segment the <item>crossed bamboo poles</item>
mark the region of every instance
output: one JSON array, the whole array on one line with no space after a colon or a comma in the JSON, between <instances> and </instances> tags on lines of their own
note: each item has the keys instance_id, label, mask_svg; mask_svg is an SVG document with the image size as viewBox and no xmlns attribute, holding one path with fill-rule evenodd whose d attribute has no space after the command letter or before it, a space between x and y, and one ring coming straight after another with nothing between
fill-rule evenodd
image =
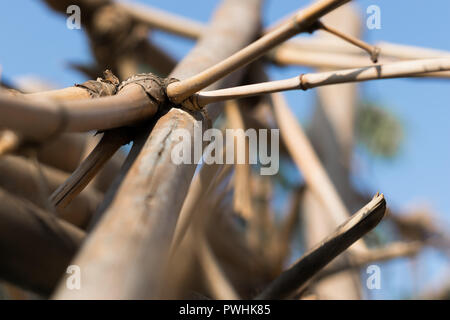
<instances>
[{"instance_id":1,"label":"crossed bamboo poles","mask_svg":"<svg viewBox=\"0 0 450 320\"><path fill-rule=\"evenodd\" d=\"M362 68L353 70L304 75L298 78L280 82L265 83L248 87L239 87L225 91L197 92L257 58L295 34L311 30L317 20L323 15L349 1L324 0L318 2L297 14L293 20L288 21L237 53L200 73L197 71L191 76L182 81L169 83L164 89L170 101L181 104L189 109L192 105L196 108L211 111L206 106L210 103L252 94L259 94L297 88L304 89L328 84L416 75L424 73L450 70L449 59L395 63L381 66ZM132 82L122 86L117 95L82 101L65 102L64 97L71 98L74 88L68 88L56 93L44 93L33 97L58 97L62 102L44 101L37 103L25 98L0 95L0 107L9 117L7 125L23 134L43 138L54 135L62 131L70 131L103 130L135 124L155 114L163 101L155 101L152 87L147 88L141 84ZM30 123L22 123L13 110L24 110L30 113L35 121L45 118L45 130L30 129ZM143 185L132 181L137 178L132 170L121 188L130 191ZM123 219L114 206L106 212L106 218L111 222ZM86 247L80 259L85 262L89 251L96 247L95 233L90 246ZM151 135L157 137L168 130L163 120L163 125L157 125ZM175 225L172 221L164 220L165 230L173 231ZM174 184L179 183L179 173L169 171L168 181L174 173ZM150 145L147 150L143 149L144 156L154 150L154 145ZM193 73L179 67L178 75ZM106 227L101 222L98 233L104 232ZM140 156L133 166L141 164L144 157ZM177 112L170 110L167 124L170 124L172 114ZM134 291L129 294L139 296L144 293L138 291ZM165 207L162 205L155 208L156 214ZM157 257L163 257L163 250L158 250ZM157 165L147 171L151 176ZM178 117L187 117L184 113L178 113ZM258 5L257 0L248 7ZM79 95L87 95L77 89ZM233 1L226 1L229 7ZM147 240L152 239L153 235L149 235ZM194 173L188 170L188 176ZM168 206L176 210L176 206ZM149 99L148 93L154 98ZM182 183L187 187L187 181ZM171 241L164 240L167 244ZM191 99L197 99L192 103ZM159 141L165 143L164 139Z\"/></svg>"}]
</instances>

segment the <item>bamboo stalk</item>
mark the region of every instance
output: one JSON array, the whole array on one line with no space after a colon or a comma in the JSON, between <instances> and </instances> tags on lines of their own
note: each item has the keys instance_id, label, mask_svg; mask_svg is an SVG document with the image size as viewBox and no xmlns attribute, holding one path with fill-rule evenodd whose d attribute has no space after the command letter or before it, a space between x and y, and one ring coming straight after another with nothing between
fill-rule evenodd
<instances>
[{"instance_id":1,"label":"bamboo stalk","mask_svg":"<svg viewBox=\"0 0 450 320\"><path fill-rule=\"evenodd\" d=\"M65 207L86 187L99 171L103 168L106 163L117 151L120 147L130 141L129 134L124 130L116 130L106 131L98 144L89 155L72 174L68 179L55 190L49 198L51 203L56 207Z\"/></svg>"},{"instance_id":2,"label":"bamboo stalk","mask_svg":"<svg viewBox=\"0 0 450 320\"><path fill-rule=\"evenodd\" d=\"M321 22L319 22L319 28L344 40L358 47L367 52L370 56L373 63L377 63L379 54L380 54L380 49L375 46L370 45L367 43L349 34L347 34L336 29L328 25L326 25Z\"/></svg>"},{"instance_id":3,"label":"bamboo stalk","mask_svg":"<svg viewBox=\"0 0 450 320\"><path fill-rule=\"evenodd\" d=\"M350 1L351 0L321 0L298 12L292 20L284 24L263 36L243 49L237 52L226 59L199 73L189 78L179 82L174 82L168 85L167 90L167 94L172 102L176 103L180 103L193 94L238 69L252 62L272 48L299 33L311 31L311 28L318 19L327 13Z\"/></svg>"},{"instance_id":4,"label":"bamboo stalk","mask_svg":"<svg viewBox=\"0 0 450 320\"><path fill-rule=\"evenodd\" d=\"M33 101L19 96L14 97L0 93L0 111L3 115L0 119L0 126L13 129L26 136L37 138L51 137L66 131L71 132L95 130L104 130L132 124L146 119L154 115L158 108L157 104L148 97L146 93L140 85L132 83L124 87L117 95L113 96L87 100L78 100L63 102L57 102L49 100L37 100ZM35 126L34 123L40 123L40 126Z\"/></svg>"},{"instance_id":5,"label":"bamboo stalk","mask_svg":"<svg viewBox=\"0 0 450 320\"><path fill-rule=\"evenodd\" d=\"M174 238L170 251L171 251L170 256L174 256L173 255L181 243L191 223L196 217L199 211L199 206L202 201L202 197L209 193L209 191L213 185L215 178L217 174L224 165L214 163L210 165L204 163L198 174L194 178L189 188L189 190L183 204L182 208L180 212L180 216L175 229Z\"/></svg>"},{"instance_id":6,"label":"bamboo stalk","mask_svg":"<svg viewBox=\"0 0 450 320\"><path fill-rule=\"evenodd\" d=\"M443 50L433 49L407 45L404 45L382 41L374 44L380 49L380 56L386 58L405 60L418 59L426 59L447 57L450 56L450 52ZM307 50L313 52L325 52L323 51L345 54L359 54L359 50L353 46L343 41L341 42L330 41L330 39L312 38L296 38L286 42L281 46L284 46L302 50Z\"/></svg>"},{"instance_id":7,"label":"bamboo stalk","mask_svg":"<svg viewBox=\"0 0 450 320\"><path fill-rule=\"evenodd\" d=\"M213 251L208 243L206 237L205 239L199 240L200 245L200 249L197 254L202 268L206 277L207 284L213 294L215 299L226 300L239 300L239 296L236 292L227 276L224 271L221 267L218 260L215 256Z\"/></svg>"},{"instance_id":8,"label":"bamboo stalk","mask_svg":"<svg viewBox=\"0 0 450 320\"><path fill-rule=\"evenodd\" d=\"M201 37L206 28L204 24L173 14L148 6L135 3L120 1L116 1L116 5L117 5L135 19L149 27L161 29L167 32L193 39L197 39Z\"/></svg>"},{"instance_id":9,"label":"bamboo stalk","mask_svg":"<svg viewBox=\"0 0 450 320\"><path fill-rule=\"evenodd\" d=\"M20 197L23 197L42 209L46 208L47 200L39 194L39 182L41 177L34 163L32 161L17 156L8 155L0 157L0 185L6 191ZM93 188L89 188L84 192L67 207L57 209L58 217L71 223L81 228L86 227L90 220L97 206L101 200L101 194ZM50 192L52 192L67 179L67 174L54 168L41 164L40 166Z\"/></svg>"},{"instance_id":10,"label":"bamboo stalk","mask_svg":"<svg viewBox=\"0 0 450 320\"><path fill-rule=\"evenodd\" d=\"M278 93L272 94L272 99L274 106L274 114L286 145L295 163L305 179L307 185L320 201L333 222L334 225L338 225L348 217L349 213L344 203L319 159L311 143L304 132L302 127L295 119L295 117L290 110L283 96ZM362 241L357 241L356 248L360 251L366 251L367 249L365 245Z\"/></svg>"},{"instance_id":11,"label":"bamboo stalk","mask_svg":"<svg viewBox=\"0 0 450 320\"><path fill-rule=\"evenodd\" d=\"M229 101L225 105L225 112L228 124L227 128L235 130L243 130L241 131L236 131L239 136L233 137L235 171L234 169L234 178L233 185L234 183L233 206L235 211L240 214L249 221L254 214L252 204L252 200L250 182L251 168L249 162L249 147L245 137L245 126L242 114L238 104L236 101ZM244 163L238 163L238 155L244 154ZM244 141L244 144L240 146L237 141Z\"/></svg>"},{"instance_id":12,"label":"bamboo stalk","mask_svg":"<svg viewBox=\"0 0 450 320\"><path fill-rule=\"evenodd\" d=\"M64 133L53 140L36 141L32 140L30 141L24 140L20 149L16 152L20 155L28 157L28 152L30 148L34 148L37 154L37 157L40 162L54 168L67 172L72 172L76 169L80 162L84 157L88 142L92 134L88 133Z\"/></svg>"},{"instance_id":13,"label":"bamboo stalk","mask_svg":"<svg viewBox=\"0 0 450 320\"><path fill-rule=\"evenodd\" d=\"M91 97L89 91L84 88L80 87L70 87L66 88L34 93L24 94L24 96L32 101L35 99L47 99L55 101L62 101L77 100L90 99Z\"/></svg>"},{"instance_id":14,"label":"bamboo stalk","mask_svg":"<svg viewBox=\"0 0 450 320\"><path fill-rule=\"evenodd\" d=\"M350 68L361 67L367 64L365 63L357 62L356 65L349 63L347 59L355 59L360 62L359 50L345 42L337 43L328 39L312 38L296 38L278 46L275 51L281 50L283 54L268 55L275 63L284 64L297 64L317 67ZM124 9L134 18L145 24L162 30L171 33L193 39L198 39L205 30L206 26L199 22L183 17L147 6L128 2L124 2L119 5ZM417 47L386 42L380 42L374 45L380 49L380 55L387 61L393 58L405 60L438 58L450 55L448 51ZM298 49L297 55L300 60L288 62L283 57L286 48L293 49ZM338 64L325 57L342 59L345 63ZM318 54L325 59L314 58L314 54ZM263 31L266 33L274 29L270 27ZM300 57L305 53L308 57ZM324 51L330 53L327 57ZM335 54L342 54L343 56L335 56ZM163 20L159 17L168 17ZM293 18L292 13L288 17ZM281 19L285 22L289 19ZM280 23L276 26L278 27L283 23ZM167 20L170 26L167 26Z\"/></svg>"},{"instance_id":15,"label":"bamboo stalk","mask_svg":"<svg viewBox=\"0 0 450 320\"><path fill-rule=\"evenodd\" d=\"M23 199L18 198L0 189L0 277L23 288L28 289L40 294L49 295L53 290L59 279L84 238L84 232L64 221L55 218Z\"/></svg>"},{"instance_id":16,"label":"bamboo stalk","mask_svg":"<svg viewBox=\"0 0 450 320\"><path fill-rule=\"evenodd\" d=\"M386 208L386 203L383 195L377 194L369 203L351 217L343 224L337 228L335 232L325 239L319 244L304 255L291 267L285 271L276 279L262 292L255 298L259 300L280 299L287 298L310 279L324 267L346 249L372 229L381 221L384 216Z\"/></svg>"},{"instance_id":17,"label":"bamboo stalk","mask_svg":"<svg viewBox=\"0 0 450 320\"><path fill-rule=\"evenodd\" d=\"M188 129L193 134L195 119L189 114L179 109L174 108L158 120L145 144L132 147L142 149L128 171L114 199L76 259L75 263L81 267L89 265L83 274L84 280L81 290L69 291L62 285L55 293L55 299L78 298L141 298L158 297L160 290L160 283L179 213L197 164L187 165L177 165L171 162L171 152L177 141L174 130L178 128ZM202 38L192 52L177 67L171 77L186 78L212 65L241 48L253 39L258 29L260 0L248 0L244 2L236 0L226 0L213 17L211 31ZM113 272L104 272L109 269L112 262L115 266ZM204 119L202 125L207 126L208 120ZM205 59L204 52L208 52L209 59ZM230 34L237 35L230 38Z\"/></svg>"},{"instance_id":18,"label":"bamboo stalk","mask_svg":"<svg viewBox=\"0 0 450 320\"><path fill-rule=\"evenodd\" d=\"M234 99L249 97L264 94L292 90L306 90L317 87L336 84L357 82L373 80L399 78L413 76L431 72L450 71L450 58L439 58L433 59L397 62L382 65L370 66L362 68L326 72L302 74L300 76L282 80L267 82L236 87L196 93L193 97L196 104L201 108L208 104Z\"/></svg>"}]
</instances>

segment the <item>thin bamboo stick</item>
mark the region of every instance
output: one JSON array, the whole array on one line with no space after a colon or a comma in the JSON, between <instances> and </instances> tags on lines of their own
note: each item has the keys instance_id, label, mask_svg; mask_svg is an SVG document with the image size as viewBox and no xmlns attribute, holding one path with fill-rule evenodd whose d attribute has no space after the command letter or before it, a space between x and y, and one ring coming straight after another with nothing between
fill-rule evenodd
<instances>
[{"instance_id":1,"label":"thin bamboo stick","mask_svg":"<svg viewBox=\"0 0 450 320\"><path fill-rule=\"evenodd\" d=\"M189 78L179 82L174 82L168 85L167 90L167 94L172 102L176 103L180 103L193 94L238 69L252 62L272 48L299 33L311 31L313 24L321 17L329 12L350 1L351 0L321 0L312 4L308 7L298 12L292 20L284 24L263 36L243 49L211 67Z\"/></svg>"},{"instance_id":2,"label":"thin bamboo stick","mask_svg":"<svg viewBox=\"0 0 450 320\"><path fill-rule=\"evenodd\" d=\"M375 46L370 45L363 41L349 34L347 34L336 29L328 25L323 24L322 22L319 22L319 29L323 30L340 38L366 51L370 56L373 63L375 63L378 61L378 57L380 53L380 49Z\"/></svg>"},{"instance_id":3,"label":"thin bamboo stick","mask_svg":"<svg viewBox=\"0 0 450 320\"><path fill-rule=\"evenodd\" d=\"M291 267L285 271L276 279L261 293L255 298L259 300L280 299L287 298L299 288L308 281L324 267L346 249L372 229L381 221L384 216L386 208L386 203L383 195L377 194L369 203L351 217L343 224L337 228L335 232L322 241L322 242L305 254Z\"/></svg>"},{"instance_id":4,"label":"thin bamboo stick","mask_svg":"<svg viewBox=\"0 0 450 320\"><path fill-rule=\"evenodd\" d=\"M360 53L358 49L351 45L345 42L337 43L328 39L312 38L296 38L278 46L275 51L283 51L288 48L293 49L298 49L298 55L307 54L308 58L299 56L300 62L290 62L287 64L297 64L318 67L328 67L322 63L333 63L328 66L335 68L353 68L366 65L366 63L357 63L353 65L347 62L340 65L327 60L323 61L314 58L314 54L324 54L324 51L330 53L329 57L333 57L333 54L344 54L338 59L349 59L353 58L359 61L358 56L352 56ZM198 39L205 30L206 26L199 22L183 17L147 6L122 2L120 6L126 10L133 17L143 23L168 32L194 39ZM374 45L380 49L380 56L387 60L394 58L405 60L438 58L450 55L448 51L417 47L386 42L379 42ZM285 60L277 55L268 55L275 63L286 64ZM168 18L160 22L160 15ZM266 33L276 28L268 28L264 32ZM170 26L166 26L166 20L170 22ZM276 26L278 27L283 23L280 23ZM281 19L284 22L288 19Z\"/></svg>"},{"instance_id":5,"label":"thin bamboo stick","mask_svg":"<svg viewBox=\"0 0 450 320\"><path fill-rule=\"evenodd\" d=\"M299 76L288 79L261 83L218 90L201 92L194 94L193 101L201 108L208 104L234 99L249 97L262 94L293 90L307 90L316 87L337 84L373 80L397 78L413 76L431 72L450 71L450 58L438 58L436 59L430 59L396 62L382 65L370 66L362 68L316 73L303 74Z\"/></svg>"}]
</instances>

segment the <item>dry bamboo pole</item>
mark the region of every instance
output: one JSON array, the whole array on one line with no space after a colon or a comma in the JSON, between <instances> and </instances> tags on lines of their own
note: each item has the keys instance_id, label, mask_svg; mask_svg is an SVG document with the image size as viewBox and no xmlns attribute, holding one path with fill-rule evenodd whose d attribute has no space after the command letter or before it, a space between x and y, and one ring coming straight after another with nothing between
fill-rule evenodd
<instances>
[{"instance_id":1,"label":"dry bamboo pole","mask_svg":"<svg viewBox=\"0 0 450 320\"><path fill-rule=\"evenodd\" d=\"M81 23L89 38L92 52L97 61L99 71L109 67L122 78L126 78L134 74L135 65L137 61L146 63L152 67L156 72L160 72L165 76L167 71L171 68L172 60L166 53L155 45L148 41L148 27L138 21L132 17L121 7L117 5L111 0L42 0L53 9L64 15L66 14L67 7L74 4L80 7L83 16ZM151 60L147 57L141 56L143 52L150 53L156 60Z\"/></svg>"},{"instance_id":2,"label":"dry bamboo pole","mask_svg":"<svg viewBox=\"0 0 450 320\"><path fill-rule=\"evenodd\" d=\"M49 213L43 211L27 201L16 197L0 189L0 277L12 283L40 294L49 295L52 291L84 238L84 232L64 221L55 218Z\"/></svg>"},{"instance_id":3,"label":"dry bamboo pole","mask_svg":"<svg viewBox=\"0 0 450 320\"><path fill-rule=\"evenodd\" d=\"M164 77L170 74L170 72L174 69L176 65L176 61L170 56L160 48L149 42L144 42L136 49L138 57L139 55L139 60L144 62L152 68L152 72Z\"/></svg>"},{"instance_id":4,"label":"dry bamboo pole","mask_svg":"<svg viewBox=\"0 0 450 320\"><path fill-rule=\"evenodd\" d=\"M214 181L217 174L223 166L223 165L215 163L212 164L203 164L199 172L194 178L190 186L182 207L176 227L174 235L174 239L170 249L171 253L170 256L172 256L179 246L182 241L191 222L196 219L196 215L199 211L199 206L203 197L210 192L209 191L214 184Z\"/></svg>"},{"instance_id":5,"label":"dry bamboo pole","mask_svg":"<svg viewBox=\"0 0 450 320\"><path fill-rule=\"evenodd\" d=\"M106 193L109 188L113 182L116 176L120 171L122 166L125 161L127 154L120 148L108 161L104 166L97 174L94 178L91 185L101 192ZM99 143L102 138L103 137L91 136L87 143L87 144L82 160L86 159ZM130 134L127 132L126 137Z\"/></svg>"},{"instance_id":6,"label":"dry bamboo pole","mask_svg":"<svg viewBox=\"0 0 450 320\"><path fill-rule=\"evenodd\" d=\"M0 157L0 186L6 191L15 195L26 199L41 208L46 209L47 199L42 197L39 193L39 182L41 178L37 168L33 162L18 156L7 155ZM71 223L81 228L86 227L101 199L100 193L96 190L92 188L88 188L74 201L68 207L57 209L58 217ZM46 181L45 182L50 192L52 192L67 179L67 174L54 168L41 164L40 166Z\"/></svg>"},{"instance_id":7,"label":"dry bamboo pole","mask_svg":"<svg viewBox=\"0 0 450 320\"><path fill-rule=\"evenodd\" d=\"M352 0L321 0L314 3L297 13L294 18L255 41L243 49L235 53L226 59L195 75L179 82L170 83L167 88L167 94L170 100L175 103L180 103L193 94L220 79L255 60L277 45L297 34L314 30L314 23L324 15Z\"/></svg>"},{"instance_id":8,"label":"dry bamboo pole","mask_svg":"<svg viewBox=\"0 0 450 320\"><path fill-rule=\"evenodd\" d=\"M299 189L293 191L291 195L289 207L288 211L281 225L277 231L277 241L275 247L276 252L274 254L277 258L276 271L281 272L285 262L286 262L289 257L291 249L291 243L299 218L300 204L302 196L303 190L299 188Z\"/></svg>"},{"instance_id":9,"label":"dry bamboo pole","mask_svg":"<svg viewBox=\"0 0 450 320\"><path fill-rule=\"evenodd\" d=\"M355 46L360 48L368 53L373 63L377 63L380 52L380 49L375 46L369 44L351 35L336 29L336 28L332 27L321 22L319 22L319 29L320 29L338 37L347 42Z\"/></svg>"},{"instance_id":10,"label":"dry bamboo pole","mask_svg":"<svg viewBox=\"0 0 450 320\"><path fill-rule=\"evenodd\" d=\"M108 129L131 124L147 119L157 111L158 106L148 98L141 86L133 83L124 87L116 96L87 100L62 102L58 103L47 101L32 102L26 99L0 94L0 112L6 115L0 119L0 126L8 127L17 130L26 135L37 137L46 137L65 131L86 131L96 129ZM209 103L242 97L285 90L301 89L305 90L325 85L409 76L430 72L446 71L450 70L450 58L431 59L401 62L356 69L306 74L290 79L207 92L202 92L195 95L199 106L203 106ZM30 125L40 120L42 125L38 127ZM25 119L23 113L28 115Z\"/></svg>"},{"instance_id":11,"label":"dry bamboo pole","mask_svg":"<svg viewBox=\"0 0 450 320\"><path fill-rule=\"evenodd\" d=\"M84 276L84 284L81 290L69 292L62 285L53 297L58 299L73 298L139 298L158 297L160 290L159 286L160 276L164 267L178 215L195 169L195 165L176 165L170 160L171 151L176 142L174 130L178 128L184 128L193 133L195 118L180 109L173 109L158 121L146 143L125 177L115 198L81 251L75 263L85 269ZM213 20L210 32L201 39L190 55L181 62L171 76L183 79L193 75L216 63L241 48L253 39L258 30L260 0L247 1L227 0L217 11ZM113 260L115 265L114 271L109 267ZM206 119L203 124L208 124Z\"/></svg>"},{"instance_id":12,"label":"dry bamboo pole","mask_svg":"<svg viewBox=\"0 0 450 320\"><path fill-rule=\"evenodd\" d=\"M64 133L53 140L35 143L32 140L30 147L35 149L39 162L66 172L72 172L76 169L80 162L84 157L84 153L87 147L88 142L90 138L90 133ZM28 156L27 141L22 141L23 145L17 152L19 155Z\"/></svg>"},{"instance_id":13,"label":"dry bamboo pole","mask_svg":"<svg viewBox=\"0 0 450 320\"><path fill-rule=\"evenodd\" d=\"M226 300L239 300L239 296L236 292L226 275L213 251L208 243L206 238L198 240L200 244L200 249L197 254L202 268L204 272L206 279L207 284L214 296L213 299Z\"/></svg>"},{"instance_id":14,"label":"dry bamboo pole","mask_svg":"<svg viewBox=\"0 0 450 320\"><path fill-rule=\"evenodd\" d=\"M235 211L241 214L245 219L250 220L251 216L253 216L252 200L250 184L250 178L251 170L249 162L249 147L245 137L245 126L242 114L238 104L236 101L230 100L225 105L225 114L227 118L227 128L237 130L237 136L233 137L235 171L234 169L234 182L233 180L234 187L233 204ZM240 154L244 154L244 163L238 163L238 157ZM244 145L239 145L238 141L244 141Z\"/></svg>"},{"instance_id":15,"label":"dry bamboo pole","mask_svg":"<svg viewBox=\"0 0 450 320\"><path fill-rule=\"evenodd\" d=\"M329 218L329 212L325 210L320 198L316 197L311 191L306 190L302 204L303 222L308 231L304 238L306 246L308 249L335 229L353 211L361 207L362 203L354 200L354 192L348 181L353 143L354 129L354 117L357 100L357 88L355 84L346 84L342 85L324 87L317 90L318 102L310 128L310 140L320 156L321 162L347 210L338 221ZM346 272L316 284L311 290L322 299L362 299L362 286L359 272ZM348 33L358 37L361 32L361 22L356 11L348 6L347 10L335 11L326 18L327 22L337 25ZM356 253L367 251L364 241L360 240L350 248L348 254L344 254L333 262L347 261ZM317 34L338 42L340 40L328 34Z\"/></svg>"},{"instance_id":16,"label":"dry bamboo pole","mask_svg":"<svg viewBox=\"0 0 450 320\"><path fill-rule=\"evenodd\" d=\"M296 48L290 45L283 44L272 50L268 56L271 61L278 65L283 66L293 65L304 66L326 69L346 69L366 67L367 65L367 58L363 56L355 54L324 52L317 51L299 48ZM450 72L446 71L442 71L440 72L432 72L415 75L411 75L411 77L424 78L440 78L445 79L450 78ZM375 65L390 63L398 61L398 59L382 56ZM404 60L411 60L424 59L419 56L413 58ZM441 58L444 56L438 57L436 58Z\"/></svg>"},{"instance_id":17,"label":"dry bamboo pole","mask_svg":"<svg viewBox=\"0 0 450 320\"><path fill-rule=\"evenodd\" d=\"M380 49L380 57L403 60L439 58L450 56L450 52L442 50L433 49L414 46L397 44L383 41L374 44ZM351 45L343 41L338 42L325 38L296 38L288 41L281 46L288 47L315 52L325 52L323 51L345 54L356 54L360 53L358 49Z\"/></svg>"},{"instance_id":18,"label":"dry bamboo pole","mask_svg":"<svg viewBox=\"0 0 450 320\"><path fill-rule=\"evenodd\" d=\"M190 19L179 16L160 10L136 3L132 3L123 1L123 2L116 1L116 5L126 12L132 17L141 23L145 24L150 27L160 29L165 31L171 33L196 40L201 37L207 27L203 24Z\"/></svg>"},{"instance_id":19,"label":"dry bamboo pole","mask_svg":"<svg viewBox=\"0 0 450 320\"><path fill-rule=\"evenodd\" d=\"M57 208L61 207L64 208L86 187L99 171L103 168L106 163L117 151L120 147L130 141L130 134L125 130L117 129L119 130L114 130L106 131L98 144L89 155L71 175L68 179L55 190L50 197L50 202Z\"/></svg>"},{"instance_id":20,"label":"dry bamboo pole","mask_svg":"<svg viewBox=\"0 0 450 320\"><path fill-rule=\"evenodd\" d=\"M71 132L95 130L104 130L132 124L145 120L155 114L158 108L158 104L148 97L142 86L133 82L124 87L117 95L86 100L76 100L64 102L56 102L49 100L30 100L22 97L0 94L0 111L3 115L0 119L0 126L16 130L25 136L44 139L57 135L65 131ZM40 126L35 126L34 123L40 123Z\"/></svg>"},{"instance_id":21,"label":"dry bamboo pole","mask_svg":"<svg viewBox=\"0 0 450 320\"><path fill-rule=\"evenodd\" d=\"M5 91L1 93L9 94L13 96L20 96L31 101L36 100L51 100L54 102L58 102L76 100L80 100L109 95L112 95L115 91L118 84L118 80L108 69L104 73L105 79L98 78L96 81L89 81L77 86L60 89L28 94L12 93ZM7 129L9 139L8 140L9 144L13 142L13 145L9 145L9 148L17 149L22 145L26 145L28 141L17 133ZM67 165L67 159L72 160L73 158L66 153L64 155L63 167ZM54 160L55 155L50 156L50 162L55 162L60 163L58 155ZM74 153L71 145L62 144L68 148L67 152ZM2 148L0 145L0 155L2 152ZM78 149L79 144L77 143L75 147ZM39 150L39 156L43 153ZM59 143L57 147L62 147ZM59 152L64 151L59 148ZM31 141L35 144L37 141ZM79 158L74 160L78 162ZM54 141L50 141L51 145ZM69 144L73 144L71 140ZM47 149L45 145L43 149ZM65 144L68 141L64 141ZM79 142L75 140L74 142Z\"/></svg>"},{"instance_id":22,"label":"dry bamboo pole","mask_svg":"<svg viewBox=\"0 0 450 320\"><path fill-rule=\"evenodd\" d=\"M90 99L91 95L89 91L85 88L81 87L70 87L66 88L33 93L24 94L23 96L33 101L35 99L48 99L54 101L64 101L77 100Z\"/></svg>"},{"instance_id":23,"label":"dry bamboo pole","mask_svg":"<svg viewBox=\"0 0 450 320\"><path fill-rule=\"evenodd\" d=\"M290 40L276 47L268 56L273 62L283 65L288 64L312 66L313 67L335 68L339 69L346 68L355 68L367 65L367 59L359 55L360 51L355 47L343 41L339 42L333 41L329 39L315 37L313 38L298 38ZM145 24L161 30L185 37L194 39L198 39L205 30L206 26L199 22L183 17L147 6L128 2L124 2L119 5L125 10L134 18ZM385 42L380 42L373 45L380 49L380 55L386 63L394 59L408 60L417 59L426 59L450 56L449 52L442 50L431 49ZM443 72L439 74L428 73L427 76L446 77L450 76L448 73ZM264 32L267 33L275 28L267 28ZM284 23L287 19L282 19ZM353 64L350 61L355 60Z\"/></svg>"},{"instance_id":24,"label":"dry bamboo pole","mask_svg":"<svg viewBox=\"0 0 450 320\"><path fill-rule=\"evenodd\" d=\"M287 79L267 82L217 90L200 92L193 95L193 100L198 107L201 108L208 104L229 100L276 92L292 90L307 90L313 88L330 85L357 82L372 80L388 79L413 76L431 72L450 71L450 58L439 58L435 59L430 59L396 62L386 64L353 69L322 72L318 73L309 73Z\"/></svg>"},{"instance_id":25,"label":"dry bamboo pole","mask_svg":"<svg viewBox=\"0 0 450 320\"><path fill-rule=\"evenodd\" d=\"M255 298L264 300L275 299L282 299L287 298L308 281L324 267L346 249L372 229L381 221L384 216L386 208L386 203L383 195L376 195L370 202L336 229L334 233L329 236L305 254L291 267L285 271L276 279L261 293Z\"/></svg>"}]
</instances>

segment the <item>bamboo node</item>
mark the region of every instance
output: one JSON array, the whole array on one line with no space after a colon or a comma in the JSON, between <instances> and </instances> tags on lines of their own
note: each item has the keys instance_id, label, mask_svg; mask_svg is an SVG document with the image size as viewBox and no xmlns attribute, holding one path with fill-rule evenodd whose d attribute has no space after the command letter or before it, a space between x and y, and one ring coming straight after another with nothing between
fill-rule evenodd
<instances>
[{"instance_id":1,"label":"bamboo node","mask_svg":"<svg viewBox=\"0 0 450 320\"><path fill-rule=\"evenodd\" d=\"M168 84L173 79L162 78L154 74L150 73L141 73L133 76L122 82L118 87L118 91L122 90L125 86L132 84L136 84L142 87L142 88L150 99L156 102L160 107L165 104L168 100L166 93L166 88Z\"/></svg>"},{"instance_id":2,"label":"bamboo node","mask_svg":"<svg viewBox=\"0 0 450 320\"><path fill-rule=\"evenodd\" d=\"M308 90L308 87L306 85L306 80L304 79L304 75L306 74L300 74L299 78L300 82L299 88L304 91Z\"/></svg>"}]
</instances>

